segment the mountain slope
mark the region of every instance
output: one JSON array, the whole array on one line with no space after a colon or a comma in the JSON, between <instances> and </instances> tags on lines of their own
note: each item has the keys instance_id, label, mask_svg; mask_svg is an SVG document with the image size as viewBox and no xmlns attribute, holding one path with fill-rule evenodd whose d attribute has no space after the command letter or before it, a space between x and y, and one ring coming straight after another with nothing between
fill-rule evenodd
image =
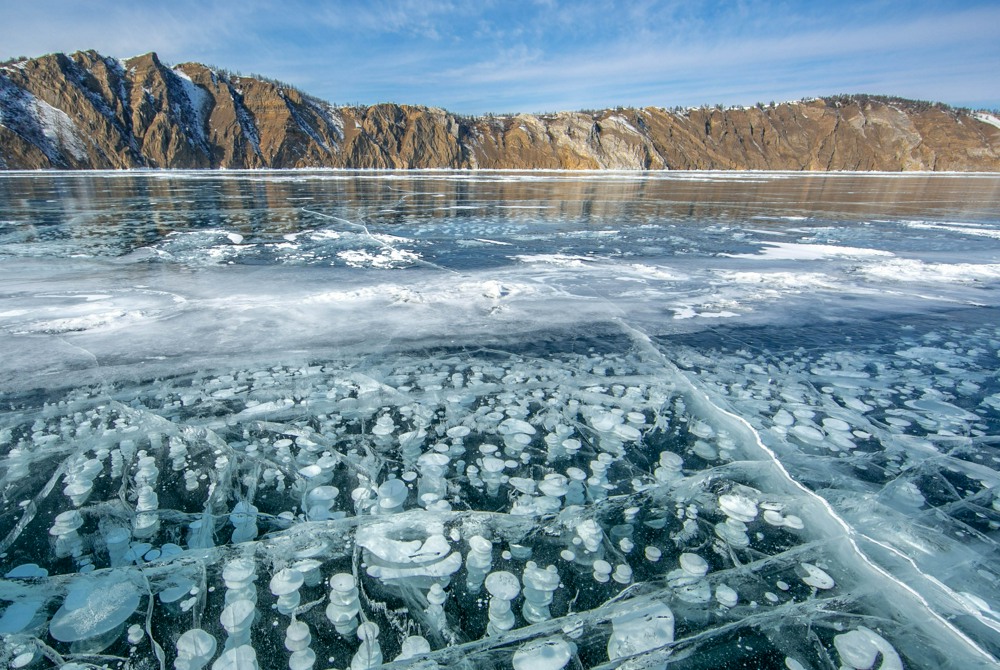
<instances>
[{"instance_id":1,"label":"mountain slope","mask_svg":"<svg viewBox=\"0 0 1000 670\"><path fill-rule=\"evenodd\" d=\"M628 109L468 118L431 108L386 104L363 107L335 107L276 82L224 73L193 62L168 68L152 53L122 61L87 52L53 54L0 67L0 169L81 168L290 168L315 167L401 168L719 169L820 170L913 170L1000 171L1000 129L995 119L926 103L861 96L728 110L704 108L673 112L660 108Z\"/></svg>"}]
</instances>

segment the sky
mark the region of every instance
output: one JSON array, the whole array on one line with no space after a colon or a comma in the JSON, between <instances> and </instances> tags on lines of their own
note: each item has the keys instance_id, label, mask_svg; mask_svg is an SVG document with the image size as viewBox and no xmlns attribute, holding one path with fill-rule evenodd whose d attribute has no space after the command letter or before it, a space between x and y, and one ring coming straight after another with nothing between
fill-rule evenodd
<instances>
[{"instance_id":1,"label":"sky","mask_svg":"<svg viewBox=\"0 0 1000 670\"><path fill-rule=\"evenodd\" d=\"M0 0L0 59L91 49L121 59L153 51L167 64L195 61L248 75L257 74L283 81L333 104L403 103L440 107L462 114L545 112L629 106L749 105L844 93L890 95L975 108L1000 109L1000 3L996 0L821 2L810 0L677 1L671 0L467 0L284 0L269 2L261 0L136 0Z\"/></svg>"}]
</instances>

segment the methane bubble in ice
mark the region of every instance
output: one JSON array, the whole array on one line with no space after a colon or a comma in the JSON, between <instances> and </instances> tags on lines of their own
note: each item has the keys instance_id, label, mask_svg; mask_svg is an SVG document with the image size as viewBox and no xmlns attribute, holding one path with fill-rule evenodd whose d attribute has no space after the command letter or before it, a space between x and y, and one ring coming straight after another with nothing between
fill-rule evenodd
<instances>
[{"instance_id":1,"label":"methane bubble in ice","mask_svg":"<svg viewBox=\"0 0 1000 670\"><path fill-rule=\"evenodd\" d=\"M394 660L396 661L407 660L427 653L431 650L429 642L422 636L416 635L412 635L407 637L402 641L400 653Z\"/></svg>"},{"instance_id":2,"label":"methane bubble in ice","mask_svg":"<svg viewBox=\"0 0 1000 670\"><path fill-rule=\"evenodd\" d=\"M125 622L138 608L141 596L139 590L126 575L118 575L110 571L106 576L94 577L79 576L71 584L62 605L53 616L49 626L49 633L53 638L62 642L74 642L96 637L115 629Z\"/></svg>"},{"instance_id":3,"label":"methane bubble in ice","mask_svg":"<svg viewBox=\"0 0 1000 670\"><path fill-rule=\"evenodd\" d=\"M561 638L552 638L529 642L519 647L514 653L512 663L514 670L562 670L573 656L568 642Z\"/></svg>"},{"instance_id":4,"label":"methane bubble in ice","mask_svg":"<svg viewBox=\"0 0 1000 670\"><path fill-rule=\"evenodd\" d=\"M612 621L612 633L607 645L608 660L614 661L617 659L664 646L674 640L674 615L670 608L662 603L651 603L644 605L618 608Z\"/></svg>"},{"instance_id":5,"label":"methane bubble in ice","mask_svg":"<svg viewBox=\"0 0 1000 670\"><path fill-rule=\"evenodd\" d=\"M839 655L842 667L858 670L865 670L872 668L880 655L882 660L878 670L902 670L903 664L898 654L891 644L875 632L863 626L859 626L855 629L834 637L834 645Z\"/></svg>"},{"instance_id":6,"label":"methane bubble in ice","mask_svg":"<svg viewBox=\"0 0 1000 670\"><path fill-rule=\"evenodd\" d=\"M758 511L756 503L752 500L742 495L725 494L719 497L718 503L724 514L730 518L742 522L748 522L752 521L756 518Z\"/></svg>"},{"instance_id":7,"label":"methane bubble in ice","mask_svg":"<svg viewBox=\"0 0 1000 670\"><path fill-rule=\"evenodd\" d=\"M800 563L799 566L801 578L804 583L812 587L824 590L833 588L835 583L832 577L823 570L813 564L807 563Z\"/></svg>"},{"instance_id":8,"label":"methane bubble in ice","mask_svg":"<svg viewBox=\"0 0 1000 670\"><path fill-rule=\"evenodd\" d=\"M520 585L515 575L506 571L498 571L489 574L485 581L485 586L491 597L489 603L489 625L487 630L491 634L497 634L509 630L513 627L515 620L514 614L511 610L511 601L519 595Z\"/></svg>"},{"instance_id":9,"label":"methane bubble in ice","mask_svg":"<svg viewBox=\"0 0 1000 670\"><path fill-rule=\"evenodd\" d=\"M174 664L175 670L199 670L205 666L215 654L217 643L215 638L203 629L193 628L184 632L178 639L176 644L177 654Z\"/></svg>"}]
</instances>

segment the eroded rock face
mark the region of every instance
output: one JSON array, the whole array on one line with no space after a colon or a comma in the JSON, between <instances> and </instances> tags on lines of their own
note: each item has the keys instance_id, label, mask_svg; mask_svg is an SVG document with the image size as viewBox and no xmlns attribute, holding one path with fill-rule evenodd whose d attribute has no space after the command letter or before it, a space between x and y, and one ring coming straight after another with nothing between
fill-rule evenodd
<instances>
[{"instance_id":1,"label":"eroded rock face","mask_svg":"<svg viewBox=\"0 0 1000 670\"><path fill-rule=\"evenodd\" d=\"M122 61L88 52L49 55L0 67L0 169L71 168L248 168L345 167L368 168L750 169L785 170L1000 170L1000 125L992 119L924 103L855 97L723 110L706 108L678 111L653 108L469 118L432 108L385 104L363 107L335 107L276 82L220 72L192 62L168 68L152 53Z\"/></svg>"}]
</instances>

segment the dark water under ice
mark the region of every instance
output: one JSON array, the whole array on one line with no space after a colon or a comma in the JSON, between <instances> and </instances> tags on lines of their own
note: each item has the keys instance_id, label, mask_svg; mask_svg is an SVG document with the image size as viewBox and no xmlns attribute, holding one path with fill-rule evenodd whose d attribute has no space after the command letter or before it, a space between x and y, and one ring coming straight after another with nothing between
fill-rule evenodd
<instances>
[{"instance_id":1,"label":"dark water under ice","mask_svg":"<svg viewBox=\"0 0 1000 670\"><path fill-rule=\"evenodd\" d=\"M1000 178L996 175L889 175L761 173L309 172L4 173L0 179L0 573L0 660L11 667L228 668L506 667L525 668L995 668L1000 649Z\"/></svg>"}]
</instances>

